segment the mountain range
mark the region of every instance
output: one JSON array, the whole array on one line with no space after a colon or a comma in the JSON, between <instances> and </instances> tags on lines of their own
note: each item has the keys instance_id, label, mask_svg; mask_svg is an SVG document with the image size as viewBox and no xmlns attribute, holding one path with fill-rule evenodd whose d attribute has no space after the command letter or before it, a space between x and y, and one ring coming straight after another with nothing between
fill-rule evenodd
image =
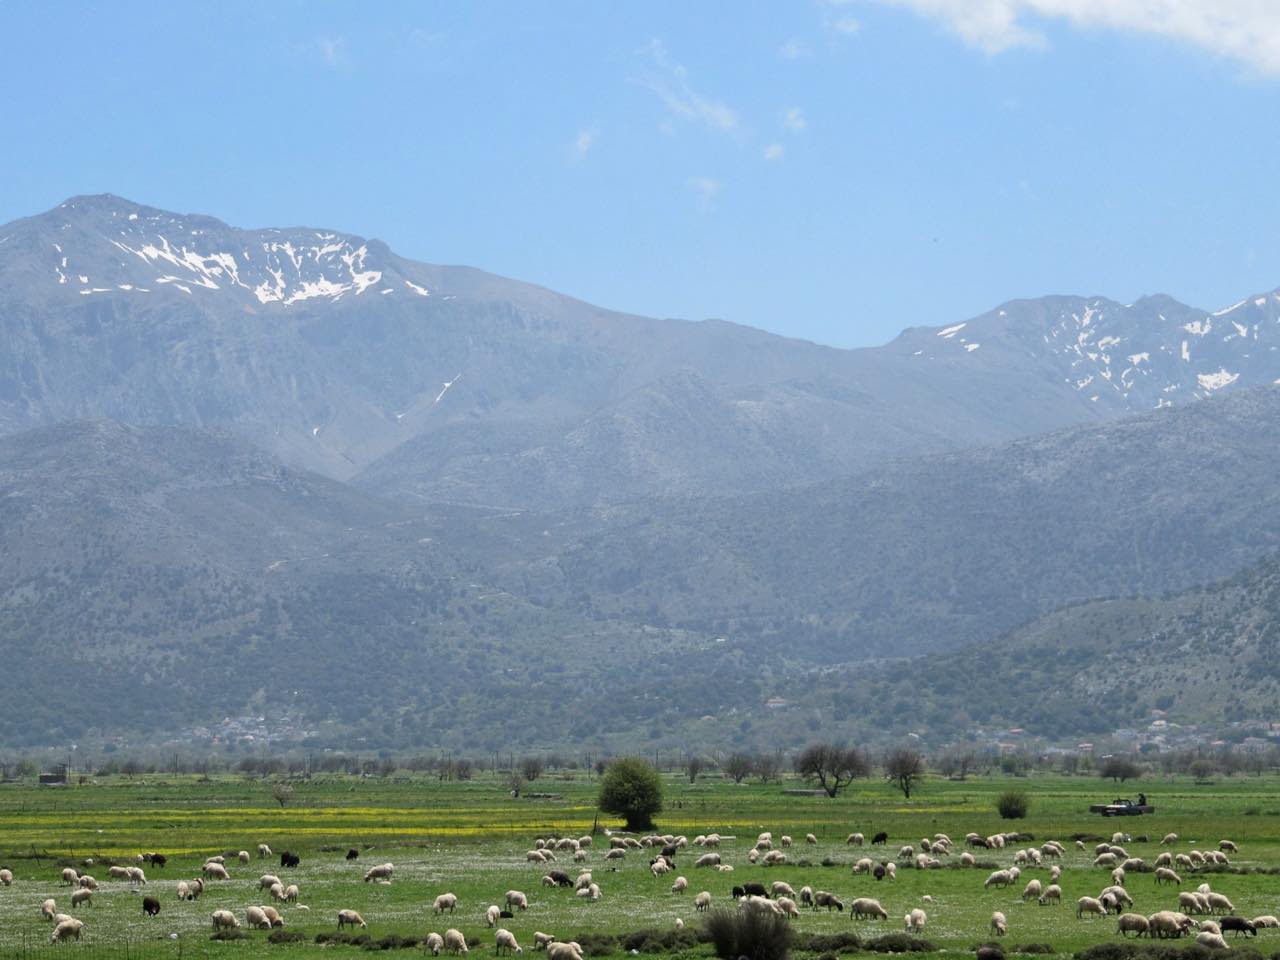
<instances>
[{"instance_id":1,"label":"mountain range","mask_svg":"<svg viewBox=\"0 0 1280 960\"><path fill-rule=\"evenodd\" d=\"M961 732L948 716L1031 725L1035 699L980 716L956 702L972 684L932 683L925 721L906 705L892 723L871 724L858 706L888 688L907 705L898 658L925 656L929 679L972 675L972 664L1051 646L1063 669L1104 640L1081 625L1106 624L1111 691L1150 675L1126 669L1119 631L1138 622L1149 650L1218 636L1266 603L1239 583L1270 584L1280 528L1273 481L1280 458L1280 292L1263 293L1212 313L1154 295L1125 306L1097 296L1014 300L976 318L908 329L885 346L841 351L732 324L634 317L473 269L412 262L375 240L314 228L244 230L107 196L82 197L0 228L0 642L11 669L0 680L0 693L21 708L0 719L0 744L102 741L121 736L233 737L248 717L279 742L489 750L501 746L773 743L804 710L808 726L854 738L923 726L936 739ZM1225 721L1200 697L1183 697L1172 708ZM55 707L66 682L86 691L74 714ZM1097 722L1130 722L1158 693ZM1273 684L1264 656L1249 675Z\"/></svg>"}]
</instances>

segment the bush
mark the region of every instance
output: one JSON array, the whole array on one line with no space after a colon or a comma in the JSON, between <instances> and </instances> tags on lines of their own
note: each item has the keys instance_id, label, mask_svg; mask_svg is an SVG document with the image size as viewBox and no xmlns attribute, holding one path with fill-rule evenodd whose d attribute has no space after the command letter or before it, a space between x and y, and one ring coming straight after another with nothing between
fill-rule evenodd
<instances>
[{"instance_id":1,"label":"bush","mask_svg":"<svg viewBox=\"0 0 1280 960\"><path fill-rule=\"evenodd\" d=\"M705 917L704 928L717 956L724 960L735 960L741 956L750 960L785 960L791 943L791 930L786 918L778 914L754 910L719 909L711 912Z\"/></svg>"},{"instance_id":2,"label":"bush","mask_svg":"<svg viewBox=\"0 0 1280 960\"><path fill-rule=\"evenodd\" d=\"M1008 790L998 796L995 803L996 809L1002 819L1024 819L1027 815L1030 805L1030 799L1025 792L1017 790Z\"/></svg>"},{"instance_id":3,"label":"bush","mask_svg":"<svg viewBox=\"0 0 1280 960\"><path fill-rule=\"evenodd\" d=\"M614 953L617 949L617 939L609 934L594 932L590 932L577 935L572 939L579 943L585 956L591 957L606 956Z\"/></svg>"},{"instance_id":4,"label":"bush","mask_svg":"<svg viewBox=\"0 0 1280 960\"><path fill-rule=\"evenodd\" d=\"M268 942L275 944L283 944L303 942L308 939L307 935L300 931L296 930L275 929L267 937Z\"/></svg>"},{"instance_id":5,"label":"bush","mask_svg":"<svg viewBox=\"0 0 1280 960\"><path fill-rule=\"evenodd\" d=\"M861 948L861 941L857 934L852 932L842 932L831 934L812 934L798 938L796 945L800 950L831 955L856 952Z\"/></svg>"},{"instance_id":6,"label":"bush","mask_svg":"<svg viewBox=\"0 0 1280 960\"><path fill-rule=\"evenodd\" d=\"M938 949L936 945L929 941L913 937L905 933L891 933L867 942L865 948L874 952L891 953L918 952L933 952Z\"/></svg>"},{"instance_id":7,"label":"bush","mask_svg":"<svg viewBox=\"0 0 1280 960\"><path fill-rule=\"evenodd\" d=\"M231 941L247 939L248 935L246 931L236 928L218 930L211 935L210 939L216 941Z\"/></svg>"},{"instance_id":8,"label":"bush","mask_svg":"<svg viewBox=\"0 0 1280 960\"><path fill-rule=\"evenodd\" d=\"M657 772L649 763L637 758L624 758L615 761L609 765L601 779L598 805L601 811L623 817L629 831L647 830L653 828L653 816L662 810L662 784Z\"/></svg>"},{"instance_id":9,"label":"bush","mask_svg":"<svg viewBox=\"0 0 1280 960\"><path fill-rule=\"evenodd\" d=\"M664 929L650 928L619 935L618 940L623 952L658 953L673 952L697 946L697 937L694 931L687 929L663 928Z\"/></svg>"},{"instance_id":10,"label":"bush","mask_svg":"<svg viewBox=\"0 0 1280 960\"><path fill-rule=\"evenodd\" d=\"M1026 954L1030 955L1039 954L1054 954L1057 952L1051 945L1043 943L1031 943L1013 947L1012 952L1020 954Z\"/></svg>"}]
</instances>

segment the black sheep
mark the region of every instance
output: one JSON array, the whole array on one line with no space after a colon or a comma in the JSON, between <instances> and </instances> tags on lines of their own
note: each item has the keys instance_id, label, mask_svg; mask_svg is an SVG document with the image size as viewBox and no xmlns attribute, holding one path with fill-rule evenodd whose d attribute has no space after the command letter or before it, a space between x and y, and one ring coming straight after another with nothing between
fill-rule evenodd
<instances>
[{"instance_id":1,"label":"black sheep","mask_svg":"<svg viewBox=\"0 0 1280 960\"><path fill-rule=\"evenodd\" d=\"M573 882L567 874L562 871L556 870L552 870L546 875L554 881L557 886L564 887L569 887L573 885Z\"/></svg>"},{"instance_id":2,"label":"black sheep","mask_svg":"<svg viewBox=\"0 0 1280 960\"><path fill-rule=\"evenodd\" d=\"M281 853L280 858L281 867L296 868L300 862L300 857L286 850Z\"/></svg>"},{"instance_id":3,"label":"black sheep","mask_svg":"<svg viewBox=\"0 0 1280 960\"><path fill-rule=\"evenodd\" d=\"M671 865L674 866L677 853L679 848L676 844L672 843L663 846L661 850L661 855L666 858Z\"/></svg>"},{"instance_id":4,"label":"black sheep","mask_svg":"<svg viewBox=\"0 0 1280 960\"><path fill-rule=\"evenodd\" d=\"M161 907L159 900L154 897L148 896L144 898L142 903L143 913L148 916L155 916L159 914Z\"/></svg>"},{"instance_id":5,"label":"black sheep","mask_svg":"<svg viewBox=\"0 0 1280 960\"><path fill-rule=\"evenodd\" d=\"M1224 916L1219 919L1220 928L1224 934L1228 931L1233 931L1238 934L1243 933L1252 936L1257 936L1257 930L1255 924L1251 921L1245 918L1236 916Z\"/></svg>"},{"instance_id":6,"label":"black sheep","mask_svg":"<svg viewBox=\"0 0 1280 960\"><path fill-rule=\"evenodd\" d=\"M346 860L350 861L359 858L359 852L357 848L352 848L347 851L346 856Z\"/></svg>"},{"instance_id":7,"label":"black sheep","mask_svg":"<svg viewBox=\"0 0 1280 960\"><path fill-rule=\"evenodd\" d=\"M876 833L871 842L872 845L883 844L887 843L888 837L887 832L883 831Z\"/></svg>"},{"instance_id":8,"label":"black sheep","mask_svg":"<svg viewBox=\"0 0 1280 960\"><path fill-rule=\"evenodd\" d=\"M506 919L512 919L514 915L511 911L507 910L500 910L499 918Z\"/></svg>"},{"instance_id":9,"label":"black sheep","mask_svg":"<svg viewBox=\"0 0 1280 960\"><path fill-rule=\"evenodd\" d=\"M748 882L742 885L743 895L769 897L767 889L762 883L754 882Z\"/></svg>"},{"instance_id":10,"label":"black sheep","mask_svg":"<svg viewBox=\"0 0 1280 960\"><path fill-rule=\"evenodd\" d=\"M877 864L873 871L874 878L878 881L882 880L886 874L886 867L882 864Z\"/></svg>"}]
</instances>

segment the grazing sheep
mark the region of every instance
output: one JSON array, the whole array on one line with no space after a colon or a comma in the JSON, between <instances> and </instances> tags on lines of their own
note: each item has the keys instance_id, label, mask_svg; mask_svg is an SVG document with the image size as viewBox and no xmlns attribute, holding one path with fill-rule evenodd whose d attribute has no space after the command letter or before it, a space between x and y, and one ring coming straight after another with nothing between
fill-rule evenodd
<instances>
[{"instance_id":1,"label":"grazing sheep","mask_svg":"<svg viewBox=\"0 0 1280 960\"><path fill-rule=\"evenodd\" d=\"M577 949L575 944L556 941L547 944L547 950L548 960L583 960L581 952Z\"/></svg>"},{"instance_id":2,"label":"grazing sheep","mask_svg":"<svg viewBox=\"0 0 1280 960\"><path fill-rule=\"evenodd\" d=\"M905 915L904 920L904 930L909 933L919 934L923 933L927 919L925 911L919 908L915 908Z\"/></svg>"},{"instance_id":3,"label":"grazing sheep","mask_svg":"<svg viewBox=\"0 0 1280 960\"><path fill-rule=\"evenodd\" d=\"M269 889L273 886L278 885L282 885L281 880L275 874L264 874L259 879L259 890Z\"/></svg>"},{"instance_id":4,"label":"grazing sheep","mask_svg":"<svg viewBox=\"0 0 1280 960\"><path fill-rule=\"evenodd\" d=\"M886 873L886 877L891 880L896 879L896 863L891 861L884 864L884 866Z\"/></svg>"},{"instance_id":5,"label":"grazing sheep","mask_svg":"<svg viewBox=\"0 0 1280 960\"><path fill-rule=\"evenodd\" d=\"M83 903L86 903L92 906L92 901L93 891L86 889L78 889L72 893L70 900L72 909Z\"/></svg>"},{"instance_id":6,"label":"grazing sheep","mask_svg":"<svg viewBox=\"0 0 1280 960\"><path fill-rule=\"evenodd\" d=\"M888 915L877 899L869 898L860 898L855 899L851 904L850 911L852 919L887 919Z\"/></svg>"},{"instance_id":7,"label":"grazing sheep","mask_svg":"<svg viewBox=\"0 0 1280 960\"><path fill-rule=\"evenodd\" d=\"M1219 841L1218 848L1220 851L1233 853L1237 853L1238 849L1236 844L1230 840L1225 839Z\"/></svg>"},{"instance_id":8,"label":"grazing sheep","mask_svg":"<svg viewBox=\"0 0 1280 960\"><path fill-rule=\"evenodd\" d=\"M966 851L966 852L961 853L959 860L960 865L964 867L971 867L976 864L976 860L972 854Z\"/></svg>"},{"instance_id":9,"label":"grazing sheep","mask_svg":"<svg viewBox=\"0 0 1280 960\"><path fill-rule=\"evenodd\" d=\"M1124 937L1129 933L1135 933L1139 938L1150 933L1150 925L1146 916L1130 913L1124 913L1118 919L1118 925L1117 932Z\"/></svg>"},{"instance_id":10,"label":"grazing sheep","mask_svg":"<svg viewBox=\"0 0 1280 960\"><path fill-rule=\"evenodd\" d=\"M41 912L45 919L52 919L56 911L56 903L54 899L50 898L43 901L41 908Z\"/></svg>"},{"instance_id":11,"label":"grazing sheep","mask_svg":"<svg viewBox=\"0 0 1280 960\"><path fill-rule=\"evenodd\" d=\"M874 861L870 858L859 858L854 864L852 868L852 873L856 874L861 873L867 873L871 871L875 865Z\"/></svg>"},{"instance_id":12,"label":"grazing sheep","mask_svg":"<svg viewBox=\"0 0 1280 960\"><path fill-rule=\"evenodd\" d=\"M265 843L261 843L257 845L257 851L259 858L266 858L272 856L272 849Z\"/></svg>"},{"instance_id":13,"label":"grazing sheep","mask_svg":"<svg viewBox=\"0 0 1280 960\"><path fill-rule=\"evenodd\" d=\"M992 915L990 923L990 929L993 934L1001 937L1007 935L1007 920L1004 914L999 911L995 911Z\"/></svg>"},{"instance_id":14,"label":"grazing sheep","mask_svg":"<svg viewBox=\"0 0 1280 960\"><path fill-rule=\"evenodd\" d=\"M356 911L348 909L340 909L337 915L339 929L348 926L367 928L367 924L361 915Z\"/></svg>"},{"instance_id":15,"label":"grazing sheep","mask_svg":"<svg viewBox=\"0 0 1280 960\"><path fill-rule=\"evenodd\" d=\"M161 909L160 901L154 897L148 896L144 897L142 906L144 915L150 916L154 916L158 915Z\"/></svg>"},{"instance_id":16,"label":"grazing sheep","mask_svg":"<svg viewBox=\"0 0 1280 960\"><path fill-rule=\"evenodd\" d=\"M515 907L520 910L526 910L528 907L528 901L527 897L523 892L516 890L508 890L505 895L506 899L505 901L508 908Z\"/></svg>"},{"instance_id":17,"label":"grazing sheep","mask_svg":"<svg viewBox=\"0 0 1280 960\"><path fill-rule=\"evenodd\" d=\"M273 907L268 905L262 905L260 908L268 919L269 923L272 928L283 928L285 923L279 911Z\"/></svg>"},{"instance_id":18,"label":"grazing sheep","mask_svg":"<svg viewBox=\"0 0 1280 960\"><path fill-rule=\"evenodd\" d=\"M658 857L650 865L650 870L654 877L660 876L670 871L671 868L668 862L664 858Z\"/></svg>"},{"instance_id":19,"label":"grazing sheep","mask_svg":"<svg viewBox=\"0 0 1280 960\"><path fill-rule=\"evenodd\" d=\"M1155 883L1159 885L1163 883L1171 883L1180 886L1182 881L1180 875L1170 868L1160 867L1155 870Z\"/></svg>"},{"instance_id":20,"label":"grazing sheep","mask_svg":"<svg viewBox=\"0 0 1280 960\"><path fill-rule=\"evenodd\" d=\"M499 917L502 909L496 905L490 905L486 910L485 914L486 920L486 925L491 928L495 926Z\"/></svg>"},{"instance_id":21,"label":"grazing sheep","mask_svg":"<svg viewBox=\"0 0 1280 960\"><path fill-rule=\"evenodd\" d=\"M83 889L87 889L96 891L98 888L98 883L95 878L90 875L84 874L79 877L78 882L79 887Z\"/></svg>"},{"instance_id":22,"label":"grazing sheep","mask_svg":"<svg viewBox=\"0 0 1280 960\"><path fill-rule=\"evenodd\" d=\"M285 898L285 888L280 882L272 885L269 891L272 900L276 902L283 902Z\"/></svg>"},{"instance_id":23,"label":"grazing sheep","mask_svg":"<svg viewBox=\"0 0 1280 960\"><path fill-rule=\"evenodd\" d=\"M1061 888L1056 884L1050 884L1038 899L1039 905L1047 905L1050 903L1061 903L1062 893Z\"/></svg>"},{"instance_id":24,"label":"grazing sheep","mask_svg":"<svg viewBox=\"0 0 1280 960\"><path fill-rule=\"evenodd\" d=\"M297 884L291 884L284 888L284 900L290 902L296 903L299 895L299 888Z\"/></svg>"},{"instance_id":25,"label":"grazing sheep","mask_svg":"<svg viewBox=\"0 0 1280 960\"><path fill-rule=\"evenodd\" d=\"M227 910L218 910L213 912L211 916L212 924L212 928L216 931L223 929L238 929L240 925L239 921L234 914Z\"/></svg>"},{"instance_id":26,"label":"grazing sheep","mask_svg":"<svg viewBox=\"0 0 1280 960\"><path fill-rule=\"evenodd\" d=\"M1039 899L1043 892L1041 883L1039 879L1032 879L1025 886L1021 896L1024 901L1028 901L1032 899Z\"/></svg>"},{"instance_id":27,"label":"grazing sheep","mask_svg":"<svg viewBox=\"0 0 1280 960\"><path fill-rule=\"evenodd\" d=\"M434 900L433 905L433 910L435 914L441 914L446 911L454 914L458 901L457 896L450 892L438 895Z\"/></svg>"},{"instance_id":28,"label":"grazing sheep","mask_svg":"<svg viewBox=\"0 0 1280 960\"><path fill-rule=\"evenodd\" d=\"M988 889L993 886L1006 887L1012 884L1014 878L1009 870L997 870L990 874L984 883L984 889Z\"/></svg>"},{"instance_id":29,"label":"grazing sheep","mask_svg":"<svg viewBox=\"0 0 1280 960\"><path fill-rule=\"evenodd\" d=\"M538 931L533 932L534 950L545 950L550 943L554 942L556 938L552 935Z\"/></svg>"},{"instance_id":30,"label":"grazing sheep","mask_svg":"<svg viewBox=\"0 0 1280 960\"><path fill-rule=\"evenodd\" d=\"M238 861L242 864L248 864L250 861L250 853L246 850L242 850L238 852L237 857Z\"/></svg>"},{"instance_id":31,"label":"grazing sheep","mask_svg":"<svg viewBox=\"0 0 1280 960\"><path fill-rule=\"evenodd\" d=\"M509 931L504 928L500 928L495 931L495 952L499 954L504 952L522 954L523 950L518 944L514 935Z\"/></svg>"},{"instance_id":32,"label":"grazing sheep","mask_svg":"<svg viewBox=\"0 0 1280 960\"><path fill-rule=\"evenodd\" d=\"M469 952L464 936L461 932L454 928L448 928L444 935L444 945L447 952L455 954L465 954Z\"/></svg>"},{"instance_id":33,"label":"grazing sheep","mask_svg":"<svg viewBox=\"0 0 1280 960\"><path fill-rule=\"evenodd\" d=\"M77 871L73 868L68 867L61 870L61 882L69 886L74 886L78 883L79 875Z\"/></svg>"},{"instance_id":34,"label":"grazing sheep","mask_svg":"<svg viewBox=\"0 0 1280 960\"><path fill-rule=\"evenodd\" d=\"M1221 919L1220 926L1221 932L1232 931L1238 935L1242 933L1251 936L1257 937L1257 927L1253 922L1243 917L1231 916L1225 916Z\"/></svg>"},{"instance_id":35,"label":"grazing sheep","mask_svg":"<svg viewBox=\"0 0 1280 960\"><path fill-rule=\"evenodd\" d=\"M1220 934L1216 934L1209 931L1203 930L1196 935L1196 943L1200 945L1213 949L1228 949L1228 945Z\"/></svg>"},{"instance_id":36,"label":"grazing sheep","mask_svg":"<svg viewBox=\"0 0 1280 960\"><path fill-rule=\"evenodd\" d=\"M719 853L712 852L704 854L697 858L694 864L695 868L714 866L721 864L721 857Z\"/></svg>"},{"instance_id":37,"label":"grazing sheep","mask_svg":"<svg viewBox=\"0 0 1280 960\"><path fill-rule=\"evenodd\" d=\"M1280 919L1272 915L1260 915L1252 919L1255 928L1280 928Z\"/></svg>"},{"instance_id":38,"label":"grazing sheep","mask_svg":"<svg viewBox=\"0 0 1280 960\"><path fill-rule=\"evenodd\" d=\"M1235 908L1231 901L1224 895L1218 893L1210 892L1204 895L1206 896L1210 912L1215 913L1221 912L1222 914L1233 913Z\"/></svg>"},{"instance_id":39,"label":"grazing sheep","mask_svg":"<svg viewBox=\"0 0 1280 960\"><path fill-rule=\"evenodd\" d=\"M252 929L270 929L270 921L260 906L251 906L245 909L245 917L247 925Z\"/></svg>"},{"instance_id":40,"label":"grazing sheep","mask_svg":"<svg viewBox=\"0 0 1280 960\"><path fill-rule=\"evenodd\" d=\"M1111 878L1113 884L1122 885L1126 876L1126 868L1122 865L1112 870Z\"/></svg>"},{"instance_id":41,"label":"grazing sheep","mask_svg":"<svg viewBox=\"0 0 1280 960\"><path fill-rule=\"evenodd\" d=\"M712 897L709 891L701 891L694 897L694 904L696 912L704 912L709 910L712 902Z\"/></svg>"},{"instance_id":42,"label":"grazing sheep","mask_svg":"<svg viewBox=\"0 0 1280 960\"><path fill-rule=\"evenodd\" d=\"M123 880L127 879L129 875L127 866L113 866L108 867L108 874L110 878L115 879Z\"/></svg>"},{"instance_id":43,"label":"grazing sheep","mask_svg":"<svg viewBox=\"0 0 1280 960\"><path fill-rule=\"evenodd\" d=\"M813 893L814 908L825 906L829 912L833 908L840 912L843 912L844 906L841 900L834 895L828 892L819 890Z\"/></svg>"},{"instance_id":44,"label":"grazing sheep","mask_svg":"<svg viewBox=\"0 0 1280 960\"><path fill-rule=\"evenodd\" d=\"M1201 920L1198 925L1198 929L1219 935L1222 935L1222 929L1216 921L1208 920Z\"/></svg>"},{"instance_id":45,"label":"grazing sheep","mask_svg":"<svg viewBox=\"0 0 1280 960\"><path fill-rule=\"evenodd\" d=\"M776 899L784 896L792 899L796 899L797 895L792 887L784 881L773 881L770 886L770 895Z\"/></svg>"},{"instance_id":46,"label":"grazing sheep","mask_svg":"<svg viewBox=\"0 0 1280 960\"><path fill-rule=\"evenodd\" d=\"M782 846L786 847L790 847L792 844L792 838L788 835L783 835L780 839Z\"/></svg>"},{"instance_id":47,"label":"grazing sheep","mask_svg":"<svg viewBox=\"0 0 1280 960\"><path fill-rule=\"evenodd\" d=\"M206 858L205 863L225 864L225 857L221 855L215 855Z\"/></svg>"},{"instance_id":48,"label":"grazing sheep","mask_svg":"<svg viewBox=\"0 0 1280 960\"><path fill-rule=\"evenodd\" d=\"M190 896L190 888L186 881L179 881L177 885L177 897L180 901L184 901L195 898Z\"/></svg>"},{"instance_id":49,"label":"grazing sheep","mask_svg":"<svg viewBox=\"0 0 1280 960\"><path fill-rule=\"evenodd\" d=\"M1183 914L1173 911L1158 911L1148 917L1150 929L1149 935L1160 938L1179 938L1192 926L1193 922Z\"/></svg>"},{"instance_id":50,"label":"grazing sheep","mask_svg":"<svg viewBox=\"0 0 1280 960\"><path fill-rule=\"evenodd\" d=\"M787 855L781 851L775 850L766 853L761 862L763 866L774 866L784 864L788 862Z\"/></svg>"},{"instance_id":51,"label":"grazing sheep","mask_svg":"<svg viewBox=\"0 0 1280 960\"><path fill-rule=\"evenodd\" d=\"M1170 832L1165 835L1160 842L1163 845L1168 845L1176 843L1179 839L1178 834Z\"/></svg>"},{"instance_id":52,"label":"grazing sheep","mask_svg":"<svg viewBox=\"0 0 1280 960\"><path fill-rule=\"evenodd\" d=\"M128 878L131 884L138 885L145 885L147 882L144 871L140 867L132 866L127 868Z\"/></svg>"},{"instance_id":53,"label":"grazing sheep","mask_svg":"<svg viewBox=\"0 0 1280 960\"><path fill-rule=\"evenodd\" d=\"M57 923L51 935L51 943L57 943L73 939L79 941L83 927L83 921L68 917Z\"/></svg>"},{"instance_id":54,"label":"grazing sheep","mask_svg":"<svg viewBox=\"0 0 1280 960\"><path fill-rule=\"evenodd\" d=\"M226 880L230 879L228 873L223 865L211 862L203 865L202 872L206 878L211 879Z\"/></svg>"},{"instance_id":55,"label":"grazing sheep","mask_svg":"<svg viewBox=\"0 0 1280 960\"><path fill-rule=\"evenodd\" d=\"M1105 852L1097 856L1093 862L1094 867L1112 868L1118 864L1118 860L1117 855L1111 852Z\"/></svg>"},{"instance_id":56,"label":"grazing sheep","mask_svg":"<svg viewBox=\"0 0 1280 960\"><path fill-rule=\"evenodd\" d=\"M673 883L671 889L671 893L682 893L687 889L688 883L687 879L682 876L678 876Z\"/></svg>"},{"instance_id":57,"label":"grazing sheep","mask_svg":"<svg viewBox=\"0 0 1280 960\"><path fill-rule=\"evenodd\" d=\"M533 849L526 852L526 859L528 862L541 863L547 862L547 857L544 851L539 849Z\"/></svg>"},{"instance_id":58,"label":"grazing sheep","mask_svg":"<svg viewBox=\"0 0 1280 960\"><path fill-rule=\"evenodd\" d=\"M865 841L864 835L859 832L855 832L848 835L846 842L848 845L863 846Z\"/></svg>"},{"instance_id":59,"label":"grazing sheep","mask_svg":"<svg viewBox=\"0 0 1280 960\"><path fill-rule=\"evenodd\" d=\"M605 860L619 860L625 858L625 850L621 848L611 848L605 855Z\"/></svg>"},{"instance_id":60,"label":"grazing sheep","mask_svg":"<svg viewBox=\"0 0 1280 960\"><path fill-rule=\"evenodd\" d=\"M1153 864L1156 867L1171 867L1173 863L1173 854L1167 850L1158 855Z\"/></svg>"},{"instance_id":61,"label":"grazing sheep","mask_svg":"<svg viewBox=\"0 0 1280 960\"><path fill-rule=\"evenodd\" d=\"M819 842L816 837L813 833L807 833L805 837L806 844L811 845L815 845Z\"/></svg>"},{"instance_id":62,"label":"grazing sheep","mask_svg":"<svg viewBox=\"0 0 1280 960\"><path fill-rule=\"evenodd\" d=\"M1076 914L1077 918L1081 918L1087 914L1105 916L1107 912L1106 908L1100 899L1084 896L1077 899L1077 909Z\"/></svg>"},{"instance_id":63,"label":"grazing sheep","mask_svg":"<svg viewBox=\"0 0 1280 960\"><path fill-rule=\"evenodd\" d=\"M394 865L388 862L371 867L364 875L364 882L377 881L390 881L394 872Z\"/></svg>"},{"instance_id":64,"label":"grazing sheep","mask_svg":"<svg viewBox=\"0 0 1280 960\"><path fill-rule=\"evenodd\" d=\"M1060 879L1062 871L1060 866L1055 864L1050 868L1049 879L1051 883L1056 882Z\"/></svg>"},{"instance_id":65,"label":"grazing sheep","mask_svg":"<svg viewBox=\"0 0 1280 960\"><path fill-rule=\"evenodd\" d=\"M814 900L814 894L811 886L804 885L799 892L799 902L804 905L811 907L815 907Z\"/></svg>"}]
</instances>

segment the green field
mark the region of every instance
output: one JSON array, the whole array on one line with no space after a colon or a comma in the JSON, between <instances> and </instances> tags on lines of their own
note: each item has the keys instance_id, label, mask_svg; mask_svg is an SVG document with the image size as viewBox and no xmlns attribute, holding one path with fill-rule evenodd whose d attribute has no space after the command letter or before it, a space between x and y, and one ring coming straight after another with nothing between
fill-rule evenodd
<instances>
[{"instance_id":1,"label":"green field","mask_svg":"<svg viewBox=\"0 0 1280 960\"><path fill-rule=\"evenodd\" d=\"M946 951L966 951L985 940L992 910L1005 911L1011 928L1004 946L1045 942L1059 955L1116 938L1114 919L1076 920L1073 902L1109 884L1109 871L1091 866L1094 841L1117 830L1150 834L1150 841L1125 843L1130 855L1154 860L1165 832L1179 833L1175 852L1213 848L1225 837L1240 845L1230 870L1203 876L1184 873L1183 890L1205 881L1230 897L1240 915L1280 914L1280 868L1280 778L1236 778L1198 786L1185 779L1148 779L1122 788L1127 796L1143 788L1157 808L1155 816L1109 820L1086 813L1088 803L1112 799L1118 789L1092 777L974 778L961 783L930 779L908 803L882 781L862 781L837 799L784 794L800 783L738 785L716 778L668 778L659 831L693 836L714 831L729 837L719 851L733 873L693 868L697 847L682 853L676 873L655 879L648 870L649 851L631 851L621 864L605 864L606 837L598 835L585 863L604 893L597 903L539 883L547 868L524 860L536 837L586 835L593 828L596 781L581 774L542 777L531 788L561 798L513 800L499 778L447 783L429 779L322 777L294 782L294 798L282 809L271 799L272 783L225 776L208 781L160 775L64 788L0 785L0 865L14 871L13 886L0 888L0 954L20 955L48 942L50 927L38 911L46 896L86 923L83 940L59 951L127 951L130 957L319 955L323 950L359 956L358 946L319 946L314 935L334 930L338 908L361 911L375 940L389 934L419 936L453 926L479 939L476 956L493 956L493 940L482 913L513 887L530 895L530 909L503 923L531 954L534 929L572 940L586 934L672 928L677 918L697 929L692 896L705 888L724 906L735 883L781 880L851 898L875 895L891 917L878 923L853 922L847 914L806 911L793 923L798 933L856 931L866 939L901 930L903 913L921 905L929 915L925 937ZM987 870L956 866L965 834L1016 830L1066 843L1061 908L1021 903L1021 883L1048 870L1026 868L1016 888L983 892ZM210 913L268 902L256 879L266 871L299 885L305 910L285 905L286 928L307 934L304 943L272 944L260 930L240 942L210 942ZM940 832L958 842L942 869L919 871L902 864L893 882L850 873L857 857L893 858L901 847ZM159 918L143 917L140 892L106 877L110 863L130 863L138 851L160 851L170 856L166 869L147 868L146 889L163 903ZM230 881L209 883L201 900L182 904L174 897L177 880L195 878L206 856L229 852ZM1130 873L1126 886L1141 913L1176 907L1176 889L1156 887L1152 874ZM763 830L795 837L786 866L750 866L746 854ZM102 883L93 905L72 910L58 875L66 865L81 867ZM994 796L1012 786L1030 793L1032 809L1025 821L1001 821L994 811ZM282 871L278 860L235 863L234 852L264 843L301 854L301 867ZM453 918L432 916L431 901L446 890L457 894L461 905ZM361 882L365 868L387 860L396 865L391 885ZM890 836L889 846L858 850L844 843L849 832ZM981 864L1007 866L1015 848L998 851L974 851ZM1262 931L1256 947L1266 955L1280 949L1280 930ZM669 889L675 875L688 877L689 892L675 896ZM555 866L576 877L578 866L565 851ZM343 859L349 846L362 851L354 864ZM685 952L710 957L710 947L698 945ZM1080 852L1075 837L1095 838Z\"/></svg>"}]
</instances>

